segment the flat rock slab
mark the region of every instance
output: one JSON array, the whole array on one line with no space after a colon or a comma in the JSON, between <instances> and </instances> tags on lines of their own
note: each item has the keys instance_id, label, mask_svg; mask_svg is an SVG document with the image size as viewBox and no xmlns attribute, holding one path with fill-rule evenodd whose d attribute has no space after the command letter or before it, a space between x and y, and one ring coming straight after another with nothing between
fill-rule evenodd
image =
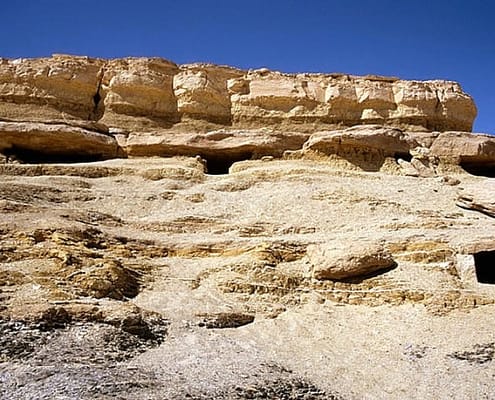
<instances>
[{"instance_id":1,"label":"flat rock slab","mask_svg":"<svg viewBox=\"0 0 495 400\"><path fill-rule=\"evenodd\" d=\"M349 148L358 149L367 149L380 150L384 155L408 154L410 149L418 146L418 143L398 129L384 127L380 125L363 125L341 130L320 132L314 133L305 144L303 149L317 151L327 154L338 154L339 152Z\"/></svg>"},{"instance_id":2,"label":"flat rock slab","mask_svg":"<svg viewBox=\"0 0 495 400\"><path fill-rule=\"evenodd\" d=\"M396 265L390 253L379 242L369 242L341 243L327 243L308 246L307 254L312 265L312 273L314 278L319 279L331 279L340 280L360 276L364 276L382 270L391 268Z\"/></svg>"},{"instance_id":3,"label":"flat rock slab","mask_svg":"<svg viewBox=\"0 0 495 400\"><path fill-rule=\"evenodd\" d=\"M11 152L17 155L24 153L36 154L38 156L61 156L73 158L76 157L91 157L97 159L102 159L115 158L119 156L119 147L115 138L109 135L70 125L26 122L0 122L0 152L7 154Z\"/></svg>"}]
</instances>

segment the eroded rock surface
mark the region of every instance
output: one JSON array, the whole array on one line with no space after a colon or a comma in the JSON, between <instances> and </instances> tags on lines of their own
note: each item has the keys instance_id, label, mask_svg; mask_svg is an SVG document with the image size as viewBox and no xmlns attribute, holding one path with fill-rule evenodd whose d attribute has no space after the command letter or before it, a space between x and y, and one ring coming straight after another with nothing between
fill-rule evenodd
<instances>
[{"instance_id":1,"label":"eroded rock surface","mask_svg":"<svg viewBox=\"0 0 495 400\"><path fill-rule=\"evenodd\" d=\"M459 192L457 199L457 205L463 208L478 211L493 217L495 217L495 182L493 180L486 182L481 188L480 186L463 188Z\"/></svg>"},{"instance_id":2,"label":"eroded rock surface","mask_svg":"<svg viewBox=\"0 0 495 400\"><path fill-rule=\"evenodd\" d=\"M476 112L474 102L455 82L441 81L410 81L372 76L361 77L339 74L285 74L264 69L246 71L207 64L178 65L166 60L155 58L133 58L106 60L59 55L50 58L3 60L0 66L0 84L1 114L8 118L24 121L33 119L60 118L99 120L113 127L136 129L147 129L168 127L184 119L203 120L226 125L257 127L285 122L299 124L327 125L336 124L353 125L361 123L387 123L398 126L417 126L430 129L470 131Z\"/></svg>"},{"instance_id":3,"label":"eroded rock surface","mask_svg":"<svg viewBox=\"0 0 495 400\"><path fill-rule=\"evenodd\" d=\"M489 398L494 391L493 318L495 299L493 264L495 237L492 136L469 133L476 110L472 101L455 83L442 81L414 82L389 78L315 74L284 74L263 69L250 71L206 64L180 65L161 59L130 58L111 61L56 55L48 59L0 61L0 391L5 398L242 399L320 399Z\"/></svg>"},{"instance_id":4,"label":"eroded rock surface","mask_svg":"<svg viewBox=\"0 0 495 400\"><path fill-rule=\"evenodd\" d=\"M18 121L39 121L65 119L94 120L95 101L95 97L98 92L99 84L102 74L103 61L84 57L54 55L50 58L8 60L3 58L0 63L0 110L2 118L7 118Z\"/></svg>"},{"instance_id":5,"label":"eroded rock surface","mask_svg":"<svg viewBox=\"0 0 495 400\"><path fill-rule=\"evenodd\" d=\"M372 356L377 363L360 365L373 380L389 382L375 364L393 364L395 393L416 393L414 365L432 373L428 389L439 395L467 397L493 391L490 360L474 364L452 354L466 354L491 340L491 316L495 294L486 283L479 289L456 272L458 257L494 248L495 220L487 215L462 210L455 204L460 186L477 192L491 181L459 172L449 177L461 182L452 186L447 179L425 179L380 172L367 172L324 160L294 159L290 160L264 159L234 163L229 174L208 175L198 158L160 158L156 157L74 164L4 164L0 170L0 254L1 324L5 338L19 338L15 345L11 340L0 341L4 392L16 399L35 395L92 397L116 393L123 398L199 397L230 398L272 398L278 394L284 398L353 398L354 394L383 397L383 384L373 385L341 374L335 365L355 366L354 360ZM334 243L340 251L319 251L325 243ZM478 371L466 378L466 367ZM49 363L50 375L43 375Z\"/></svg>"},{"instance_id":6,"label":"eroded rock surface","mask_svg":"<svg viewBox=\"0 0 495 400\"><path fill-rule=\"evenodd\" d=\"M401 126L410 125L439 130L451 129L470 130L470 120L476 113L473 103L460 89L458 85L452 82L438 81L419 82L372 76L360 77L345 75L304 74L290 75L261 69L253 71L234 81L229 81L229 86L232 93L233 117L236 122L253 121L280 122L284 120L304 122L315 122L324 124L341 123L348 125L363 123L389 123Z\"/></svg>"},{"instance_id":7,"label":"eroded rock surface","mask_svg":"<svg viewBox=\"0 0 495 400\"><path fill-rule=\"evenodd\" d=\"M35 122L0 122L0 153L7 155L13 155L18 159L26 162L33 161L54 160L77 161L78 158L84 160L97 160L115 158L123 155L115 138L107 133L103 133L81 127L58 123L54 124Z\"/></svg>"},{"instance_id":8,"label":"eroded rock surface","mask_svg":"<svg viewBox=\"0 0 495 400\"><path fill-rule=\"evenodd\" d=\"M446 162L453 164L459 164L467 171L476 175L481 175L495 177L495 139L493 136L480 134L474 135L462 132L446 132L438 135L431 145L431 153Z\"/></svg>"},{"instance_id":9,"label":"eroded rock surface","mask_svg":"<svg viewBox=\"0 0 495 400\"><path fill-rule=\"evenodd\" d=\"M76 157L81 160L102 159L131 156L149 156L198 155L215 163L223 156L233 161L266 156L280 157L284 152L325 147L324 154L343 158L363 169L380 170L388 157L412 161L412 167L403 163L402 169L407 175L436 176L436 164L411 159L408 151L419 145L431 149L432 156L449 165L459 165L472 173L492 177L494 165L493 138L486 136L469 134L477 111L473 101L455 82L439 81L411 81L372 76L361 77L339 74L286 74L263 69L245 71L229 67L209 64L191 64L181 65L159 58L129 58L108 60L54 54L51 58L2 60L0 64L0 119L3 123L0 138L0 151L12 159L43 159L49 162ZM392 172L402 168L386 165L383 169Z\"/></svg>"}]
</instances>

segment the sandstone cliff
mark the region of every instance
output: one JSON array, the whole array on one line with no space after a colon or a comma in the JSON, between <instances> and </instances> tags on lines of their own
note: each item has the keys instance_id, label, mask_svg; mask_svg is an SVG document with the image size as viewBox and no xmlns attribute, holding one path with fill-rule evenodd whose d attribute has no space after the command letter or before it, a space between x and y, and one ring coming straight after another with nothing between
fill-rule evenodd
<instances>
[{"instance_id":1,"label":"sandstone cliff","mask_svg":"<svg viewBox=\"0 0 495 400\"><path fill-rule=\"evenodd\" d=\"M474 103L455 83L442 81L416 82L386 78L315 74L285 74L265 70L247 71L207 64L179 65L160 59L131 58L108 61L83 57L55 56L48 59L2 60L0 64L0 394L9 399L41 398L260 399L320 399L489 398L494 392L495 354L493 313L495 309L495 137L469 132L476 113Z\"/></svg>"},{"instance_id":2,"label":"sandstone cliff","mask_svg":"<svg viewBox=\"0 0 495 400\"><path fill-rule=\"evenodd\" d=\"M2 117L21 121L51 119L77 119L106 122L110 127L139 130L167 128L182 121L194 120L207 121L226 126L254 128L269 125L292 125L299 129L314 129L335 125L345 126L374 123L388 124L399 127L419 127L423 129L470 131L476 114L474 102L455 82L441 81L410 81L374 76L359 77L341 74L285 74L264 69L246 71L207 64L178 65L162 59L134 58L106 60L57 55L51 58L35 59L0 60L0 96Z\"/></svg>"},{"instance_id":3,"label":"sandstone cliff","mask_svg":"<svg viewBox=\"0 0 495 400\"><path fill-rule=\"evenodd\" d=\"M322 136L333 137L334 147L326 146L325 154L351 158L364 169L379 169L386 157L411 159L410 150L418 146L431 149L431 157L445 164L462 166L482 174L490 174L494 167L493 138L465 133L471 130L476 113L474 102L454 81L410 81L373 76L360 77L340 74L285 74L264 69L245 71L233 68L208 64L177 65L172 62L155 58L132 58L108 60L56 55L51 58L0 60L0 152L22 161L38 160L103 159L131 156L145 156L198 155L216 165L222 159L231 162L265 156L282 157L285 151L322 150L314 142L322 143ZM370 141L381 134L367 135L369 124L386 126L404 138L402 144L390 143L386 154L382 154L384 142L373 145ZM412 169L405 163L401 168L413 174L431 174L417 161ZM375 161L363 160L360 148L375 148ZM354 126L352 141L346 127Z\"/></svg>"}]
</instances>

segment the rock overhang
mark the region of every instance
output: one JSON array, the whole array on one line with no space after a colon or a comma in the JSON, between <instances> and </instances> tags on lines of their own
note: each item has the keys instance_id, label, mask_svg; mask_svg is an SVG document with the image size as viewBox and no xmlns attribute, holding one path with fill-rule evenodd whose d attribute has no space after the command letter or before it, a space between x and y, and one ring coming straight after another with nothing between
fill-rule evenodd
<instances>
[{"instance_id":1,"label":"rock overhang","mask_svg":"<svg viewBox=\"0 0 495 400\"><path fill-rule=\"evenodd\" d=\"M436 159L446 164L459 165L471 173L491 176L495 165L494 138L469 133L476 114L474 101L456 82L439 80L409 81L391 77L314 73L287 74L266 69L244 70L227 66L199 63L180 65L161 58L132 57L108 60L87 57L55 54L50 58L2 60L0 67L0 120L9 126L0 134L0 147L25 154L40 151L40 159L102 159L131 156L199 156L222 165L222 159L235 161L266 156L282 157L284 153L298 151L304 156L315 150L327 156L342 157L364 169L379 170L388 157L404 160L401 166L411 174L416 174L406 163L415 159L409 152L418 146L430 148L431 162L425 167L430 169ZM432 176L416 161L419 176ZM57 135L51 124L60 124ZM375 158L371 164L361 158Z\"/></svg>"}]
</instances>

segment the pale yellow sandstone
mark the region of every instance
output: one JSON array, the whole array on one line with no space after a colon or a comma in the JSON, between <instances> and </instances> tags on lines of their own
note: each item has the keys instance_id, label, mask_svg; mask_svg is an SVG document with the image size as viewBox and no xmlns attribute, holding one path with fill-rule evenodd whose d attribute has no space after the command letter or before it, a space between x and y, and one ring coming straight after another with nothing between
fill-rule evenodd
<instances>
[{"instance_id":1,"label":"pale yellow sandstone","mask_svg":"<svg viewBox=\"0 0 495 400\"><path fill-rule=\"evenodd\" d=\"M192 64L179 66L167 60L156 58L131 58L107 60L60 55L51 58L3 60L0 65L0 117L18 120L40 120L44 118L98 120L114 128L133 130L167 129L184 121L207 121L226 126L259 128L267 124L283 129L289 126L299 130L325 129L332 126L377 123L418 130L449 130L470 131L476 114L474 102L457 83L448 81L410 81L373 76L362 77L339 74L286 74L265 69L243 71L235 68L205 64Z\"/></svg>"}]
</instances>

